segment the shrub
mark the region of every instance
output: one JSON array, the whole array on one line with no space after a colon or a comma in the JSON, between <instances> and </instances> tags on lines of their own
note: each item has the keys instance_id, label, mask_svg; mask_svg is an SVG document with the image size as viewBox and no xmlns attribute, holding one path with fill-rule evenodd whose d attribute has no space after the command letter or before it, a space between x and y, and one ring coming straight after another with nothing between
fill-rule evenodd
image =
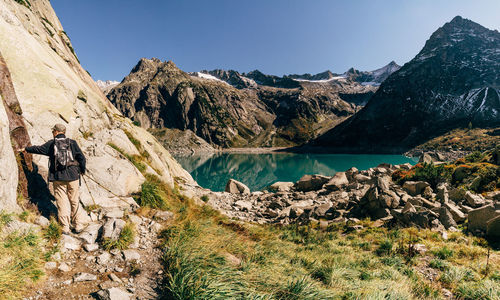
<instances>
[{"instance_id":1,"label":"shrub","mask_svg":"<svg viewBox=\"0 0 500 300\"><path fill-rule=\"evenodd\" d=\"M203 195L202 197L201 195L201 200L204 202L208 202L209 200L209 199L208 195Z\"/></svg>"},{"instance_id":2,"label":"shrub","mask_svg":"<svg viewBox=\"0 0 500 300\"><path fill-rule=\"evenodd\" d=\"M132 121L133 125L140 127L141 125L142 124L138 121L133 121L133 123Z\"/></svg>"},{"instance_id":3,"label":"shrub","mask_svg":"<svg viewBox=\"0 0 500 300\"><path fill-rule=\"evenodd\" d=\"M479 151L475 151L465 157L465 160L468 162L474 163L475 162L479 162L484 158L484 154Z\"/></svg>"},{"instance_id":4,"label":"shrub","mask_svg":"<svg viewBox=\"0 0 500 300\"><path fill-rule=\"evenodd\" d=\"M381 256L382 255L388 255L391 253L393 246L393 242L387 239L380 243L380 244L377 250L376 251L377 255Z\"/></svg>"},{"instance_id":5,"label":"shrub","mask_svg":"<svg viewBox=\"0 0 500 300\"><path fill-rule=\"evenodd\" d=\"M159 178L153 175L148 174L144 183L142 184L141 189L139 201L138 201L140 206L160 209L165 210L169 209L168 200L174 197L173 193L170 188L161 182Z\"/></svg>"},{"instance_id":6,"label":"shrub","mask_svg":"<svg viewBox=\"0 0 500 300\"><path fill-rule=\"evenodd\" d=\"M446 261L444 261L440 259L434 259L430 261L429 266L432 268L444 271L445 269L446 271L449 267Z\"/></svg>"},{"instance_id":7,"label":"shrub","mask_svg":"<svg viewBox=\"0 0 500 300\"><path fill-rule=\"evenodd\" d=\"M302 277L302 278L295 280L290 281L278 291L274 294L276 299L285 300L292 300L299 299L303 300L324 299L330 299L332 298L324 294L316 288L313 285L306 277Z\"/></svg>"}]
</instances>

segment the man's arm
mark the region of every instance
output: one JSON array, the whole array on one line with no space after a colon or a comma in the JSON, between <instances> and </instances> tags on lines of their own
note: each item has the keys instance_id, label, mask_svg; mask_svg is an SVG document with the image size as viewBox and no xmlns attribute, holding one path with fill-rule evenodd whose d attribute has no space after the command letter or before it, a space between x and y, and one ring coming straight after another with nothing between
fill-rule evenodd
<instances>
[{"instance_id":1,"label":"man's arm","mask_svg":"<svg viewBox=\"0 0 500 300\"><path fill-rule=\"evenodd\" d=\"M81 174L85 174L86 168L86 159L83 153L78 145L76 141L73 141L74 151L74 156L75 160L79 163L80 171Z\"/></svg>"},{"instance_id":2,"label":"man's arm","mask_svg":"<svg viewBox=\"0 0 500 300\"><path fill-rule=\"evenodd\" d=\"M53 142L52 140L51 140L40 146L29 146L23 149L26 151L26 152L35 154L46 155L48 156L50 151L50 148Z\"/></svg>"}]
</instances>

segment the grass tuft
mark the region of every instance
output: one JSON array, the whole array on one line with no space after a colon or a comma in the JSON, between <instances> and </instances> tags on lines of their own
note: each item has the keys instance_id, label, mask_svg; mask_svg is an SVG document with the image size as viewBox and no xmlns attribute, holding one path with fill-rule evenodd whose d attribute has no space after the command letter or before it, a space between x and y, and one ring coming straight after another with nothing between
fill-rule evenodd
<instances>
[{"instance_id":1,"label":"grass tuft","mask_svg":"<svg viewBox=\"0 0 500 300\"><path fill-rule=\"evenodd\" d=\"M134 242L135 236L135 232L134 225L131 223L127 223L122 230L117 240L109 239L104 239L102 243L103 248L106 250L117 249L122 250L126 249Z\"/></svg>"}]
</instances>

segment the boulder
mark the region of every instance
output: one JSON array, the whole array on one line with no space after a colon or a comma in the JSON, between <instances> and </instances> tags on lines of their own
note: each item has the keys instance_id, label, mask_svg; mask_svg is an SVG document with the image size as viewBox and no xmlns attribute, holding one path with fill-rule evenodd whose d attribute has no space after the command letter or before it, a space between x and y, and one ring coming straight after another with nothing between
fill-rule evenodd
<instances>
[{"instance_id":1,"label":"boulder","mask_svg":"<svg viewBox=\"0 0 500 300\"><path fill-rule=\"evenodd\" d=\"M387 208L396 208L399 206L400 202L400 197L394 192L390 190L384 190L378 197L378 199L382 207Z\"/></svg>"},{"instance_id":2,"label":"boulder","mask_svg":"<svg viewBox=\"0 0 500 300\"><path fill-rule=\"evenodd\" d=\"M491 199L496 201L500 201L500 191L495 191L487 193L487 195L486 195L488 199Z\"/></svg>"},{"instance_id":3,"label":"boulder","mask_svg":"<svg viewBox=\"0 0 500 300\"><path fill-rule=\"evenodd\" d=\"M414 206L409 202L407 202L401 212L402 214L411 213L416 213L416 210Z\"/></svg>"},{"instance_id":4,"label":"boulder","mask_svg":"<svg viewBox=\"0 0 500 300\"><path fill-rule=\"evenodd\" d=\"M433 191L431 187L430 186L426 186L428 187L425 187L422 193L423 197L429 199L433 198Z\"/></svg>"},{"instance_id":5,"label":"boulder","mask_svg":"<svg viewBox=\"0 0 500 300\"><path fill-rule=\"evenodd\" d=\"M76 282L93 281L97 280L97 276L92 274L86 273L78 273L74 275L73 280L76 284Z\"/></svg>"},{"instance_id":6,"label":"boulder","mask_svg":"<svg viewBox=\"0 0 500 300\"><path fill-rule=\"evenodd\" d=\"M139 261L141 258L141 256L137 251L133 250L123 250L122 253L125 260L126 261Z\"/></svg>"},{"instance_id":7,"label":"boulder","mask_svg":"<svg viewBox=\"0 0 500 300\"><path fill-rule=\"evenodd\" d=\"M86 243L89 244L93 244L96 242L99 232L99 231L102 226L100 223L91 223L86 227L82 233L80 233L78 237Z\"/></svg>"},{"instance_id":8,"label":"boulder","mask_svg":"<svg viewBox=\"0 0 500 300\"><path fill-rule=\"evenodd\" d=\"M313 217L320 218L325 218L327 214L332 207L332 203L328 202L315 207L313 211Z\"/></svg>"},{"instance_id":9,"label":"boulder","mask_svg":"<svg viewBox=\"0 0 500 300\"><path fill-rule=\"evenodd\" d=\"M430 186L430 184L426 182L422 181L406 181L403 185L403 189L409 194L413 196L419 195L426 187Z\"/></svg>"},{"instance_id":10,"label":"boulder","mask_svg":"<svg viewBox=\"0 0 500 300\"><path fill-rule=\"evenodd\" d=\"M227 183L225 189L225 191L233 194L250 194L250 189L244 184L236 180L232 179L230 179Z\"/></svg>"},{"instance_id":11,"label":"boulder","mask_svg":"<svg viewBox=\"0 0 500 300\"><path fill-rule=\"evenodd\" d=\"M328 182L330 178L322 175L305 175L300 178L300 179L295 185L295 186L298 191L303 191L303 192L320 190L323 186L324 184Z\"/></svg>"},{"instance_id":12,"label":"boulder","mask_svg":"<svg viewBox=\"0 0 500 300\"><path fill-rule=\"evenodd\" d=\"M444 205L451 214L452 215L454 220L458 223L462 223L466 219L466 215L455 205L449 202L447 203L444 204Z\"/></svg>"},{"instance_id":13,"label":"boulder","mask_svg":"<svg viewBox=\"0 0 500 300\"><path fill-rule=\"evenodd\" d=\"M492 238L496 238L494 239L500 240L500 211L496 211L499 215L491 219L487 222L487 232L486 230L487 237Z\"/></svg>"},{"instance_id":14,"label":"boulder","mask_svg":"<svg viewBox=\"0 0 500 300\"><path fill-rule=\"evenodd\" d=\"M449 198L448 191L446 185L442 184L437 187L437 192L436 199L442 203L443 204L448 203Z\"/></svg>"},{"instance_id":15,"label":"boulder","mask_svg":"<svg viewBox=\"0 0 500 300\"><path fill-rule=\"evenodd\" d=\"M290 191L294 184L293 182L276 182L274 183L267 188L271 191L278 192L286 192Z\"/></svg>"},{"instance_id":16,"label":"boulder","mask_svg":"<svg viewBox=\"0 0 500 300\"><path fill-rule=\"evenodd\" d=\"M248 201L243 200L239 200L234 203L234 206L239 208L244 211L251 211L252 209L252 203L251 203Z\"/></svg>"},{"instance_id":17,"label":"boulder","mask_svg":"<svg viewBox=\"0 0 500 300\"><path fill-rule=\"evenodd\" d=\"M116 287L100 290L97 294L98 299L103 300L130 300L133 295L121 289Z\"/></svg>"},{"instance_id":18,"label":"boulder","mask_svg":"<svg viewBox=\"0 0 500 300\"><path fill-rule=\"evenodd\" d=\"M424 163L428 164L433 163L433 159L429 153L424 153L420 156L419 161L419 163Z\"/></svg>"},{"instance_id":19,"label":"boulder","mask_svg":"<svg viewBox=\"0 0 500 300\"><path fill-rule=\"evenodd\" d=\"M477 195L472 193L469 191L468 190L465 194L465 199L468 204L472 207L477 207L481 206L485 204L485 200L481 195Z\"/></svg>"},{"instance_id":20,"label":"boulder","mask_svg":"<svg viewBox=\"0 0 500 300\"><path fill-rule=\"evenodd\" d=\"M105 224L103 226L103 233L102 237L108 239L110 239L117 240L123 228L125 227L126 223L124 220L111 218L107 220Z\"/></svg>"},{"instance_id":21,"label":"boulder","mask_svg":"<svg viewBox=\"0 0 500 300\"><path fill-rule=\"evenodd\" d=\"M459 202L463 200L465 197L466 190L465 190L461 188L454 188L449 191L449 199L455 202Z\"/></svg>"},{"instance_id":22,"label":"boulder","mask_svg":"<svg viewBox=\"0 0 500 300\"><path fill-rule=\"evenodd\" d=\"M158 220L167 221L174 218L174 214L172 212L168 211L165 211L159 210L154 214L154 218Z\"/></svg>"},{"instance_id":23,"label":"boulder","mask_svg":"<svg viewBox=\"0 0 500 300\"><path fill-rule=\"evenodd\" d=\"M446 207L441 207L439 210L439 220L443 226L447 229L451 227L456 227L457 225L452 215L448 210Z\"/></svg>"},{"instance_id":24,"label":"boulder","mask_svg":"<svg viewBox=\"0 0 500 300\"><path fill-rule=\"evenodd\" d=\"M389 190L392 180L390 176L384 175L382 176L377 177L377 187L378 187L380 191L385 191Z\"/></svg>"},{"instance_id":25,"label":"boulder","mask_svg":"<svg viewBox=\"0 0 500 300\"><path fill-rule=\"evenodd\" d=\"M42 216L38 216L35 220L35 224L39 225L44 228L49 226L50 224L50 222L46 217Z\"/></svg>"},{"instance_id":26,"label":"boulder","mask_svg":"<svg viewBox=\"0 0 500 300\"><path fill-rule=\"evenodd\" d=\"M69 235L63 234L61 237L61 242L60 242L62 250L80 250L82 245L81 241Z\"/></svg>"},{"instance_id":27,"label":"boulder","mask_svg":"<svg viewBox=\"0 0 500 300\"><path fill-rule=\"evenodd\" d=\"M323 186L328 190L339 190L348 185L349 183L345 172L338 172Z\"/></svg>"},{"instance_id":28,"label":"boulder","mask_svg":"<svg viewBox=\"0 0 500 300\"><path fill-rule=\"evenodd\" d=\"M345 174L349 181L353 181L354 177L359 171L356 167L352 167L346 171L345 170Z\"/></svg>"},{"instance_id":29,"label":"boulder","mask_svg":"<svg viewBox=\"0 0 500 300\"><path fill-rule=\"evenodd\" d=\"M354 176L354 180L357 182L362 183L367 183L367 184L371 182L372 178L369 176L362 174L357 174Z\"/></svg>"},{"instance_id":30,"label":"boulder","mask_svg":"<svg viewBox=\"0 0 500 300\"><path fill-rule=\"evenodd\" d=\"M468 214L469 230L472 231L478 230L485 231L487 230L487 222L492 219L500 215L500 210L496 210L493 204L491 204L475 209L471 210Z\"/></svg>"}]
</instances>

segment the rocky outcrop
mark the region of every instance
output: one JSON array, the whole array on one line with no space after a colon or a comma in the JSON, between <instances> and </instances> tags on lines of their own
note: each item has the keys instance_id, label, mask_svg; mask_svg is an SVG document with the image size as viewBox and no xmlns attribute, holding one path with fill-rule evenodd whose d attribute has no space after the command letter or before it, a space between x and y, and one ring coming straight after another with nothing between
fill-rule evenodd
<instances>
[{"instance_id":1,"label":"rocky outcrop","mask_svg":"<svg viewBox=\"0 0 500 300\"><path fill-rule=\"evenodd\" d=\"M136 155L140 152L146 157L147 167L146 172L156 175L172 186L175 177L183 178L186 182L193 182L191 177L150 134L141 128L134 126L131 121L121 116L120 112L105 98L90 76L80 65L68 38L48 1L32 1L31 6L25 6L13 1L2 0L0 4L0 51L10 75L12 89L18 101L17 106L12 106L5 92L5 80L2 80L2 93L3 107L0 114L11 108L18 120L11 119L7 111L7 118L1 118L2 146L1 160L8 166L16 163L12 148L23 147L31 140L33 144L41 144L51 138L50 128L56 123L64 123L68 129L67 135L77 141L88 159L87 185L82 183L81 199L86 205L95 203L104 207L131 205L128 195L139 190L144 177L135 165L110 145L120 145L120 150L129 155ZM24 170L21 172L31 175L24 190L34 203L50 203L51 196L44 179L47 175L47 158L36 155L33 159L33 172ZM15 167L9 170L10 174L6 175L2 167L1 179L5 182L0 188L4 196L0 202L8 208L17 201L12 189L17 187L19 181L13 177ZM6 140L6 129L13 137L19 132L27 132L23 142L12 145L10 140ZM24 157L23 164L31 168L29 157ZM14 133L12 128L19 128ZM17 123L20 119L24 124Z\"/></svg>"},{"instance_id":2,"label":"rocky outcrop","mask_svg":"<svg viewBox=\"0 0 500 300\"><path fill-rule=\"evenodd\" d=\"M258 71L242 74L235 71L218 70L187 73L177 68L173 62L163 62L157 59L141 59L128 76L117 86L110 91L107 96L120 111L138 123L144 128L190 130L213 146L228 147L249 147L290 146L301 144L324 132L359 110L358 104L366 99L375 91L377 87L362 85L355 81L341 77L325 81L311 81L266 75ZM170 141L165 141L166 146Z\"/></svg>"},{"instance_id":3,"label":"rocky outcrop","mask_svg":"<svg viewBox=\"0 0 500 300\"><path fill-rule=\"evenodd\" d=\"M500 54L497 50L500 46L500 32L483 27L469 20L456 16L452 21L435 31L417 56L385 80L366 106L355 115L311 143L312 146L329 147L332 151L385 152L403 152L417 145L454 128L466 127L470 124L475 127L491 127L500 125L499 113L500 109Z\"/></svg>"}]
</instances>

